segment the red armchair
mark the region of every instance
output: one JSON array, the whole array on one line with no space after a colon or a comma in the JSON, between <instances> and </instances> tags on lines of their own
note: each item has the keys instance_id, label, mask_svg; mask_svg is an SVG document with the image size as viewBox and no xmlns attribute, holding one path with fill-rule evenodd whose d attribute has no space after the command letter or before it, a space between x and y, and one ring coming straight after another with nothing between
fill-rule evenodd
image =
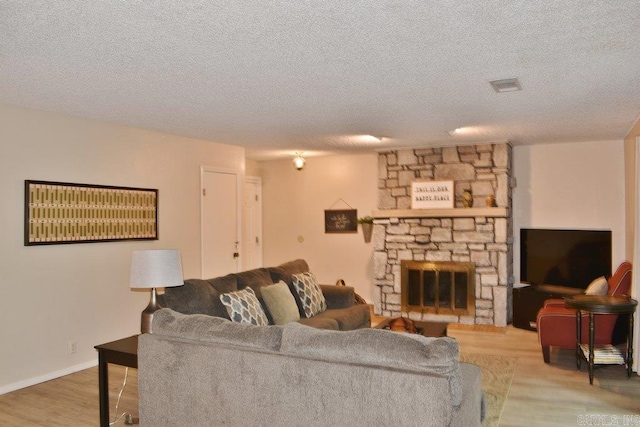
<instances>
[{"instance_id":1,"label":"red armchair","mask_svg":"<svg viewBox=\"0 0 640 427\"><path fill-rule=\"evenodd\" d=\"M563 299L550 299L545 301L544 305L537 314L537 329L539 341L542 348L544 362L549 364L550 356L550 347L576 349L576 310L566 308ZM629 262L625 261L618 268L614 275L608 279L608 295L628 295L630 291L632 266ZM595 316L595 345L602 345L611 344L614 329L618 315L602 315ZM581 329L582 333L581 342L588 343L588 314L583 313L581 318L582 324Z\"/></svg>"}]
</instances>

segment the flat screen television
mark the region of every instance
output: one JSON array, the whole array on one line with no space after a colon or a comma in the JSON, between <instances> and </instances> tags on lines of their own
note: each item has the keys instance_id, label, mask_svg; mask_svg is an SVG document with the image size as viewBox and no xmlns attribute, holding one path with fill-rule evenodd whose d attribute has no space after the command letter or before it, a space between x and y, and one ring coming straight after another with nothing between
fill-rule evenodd
<instances>
[{"instance_id":1,"label":"flat screen television","mask_svg":"<svg viewBox=\"0 0 640 427\"><path fill-rule=\"evenodd\" d=\"M610 230L571 230L522 228L520 232L520 282L536 285L557 285L585 289L592 280L601 276L610 277L612 268L612 235Z\"/></svg>"}]
</instances>

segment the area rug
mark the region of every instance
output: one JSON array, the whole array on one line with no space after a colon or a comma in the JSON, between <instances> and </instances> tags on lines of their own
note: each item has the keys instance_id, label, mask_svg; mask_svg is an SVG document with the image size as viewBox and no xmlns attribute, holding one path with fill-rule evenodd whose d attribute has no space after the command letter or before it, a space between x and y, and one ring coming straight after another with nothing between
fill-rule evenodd
<instances>
[{"instance_id":1,"label":"area rug","mask_svg":"<svg viewBox=\"0 0 640 427\"><path fill-rule=\"evenodd\" d=\"M498 426L504 405L509 391L516 367L517 362L517 358L501 356L472 353L460 354L460 361L478 365L482 371L482 387L486 397L487 409L483 427L489 427Z\"/></svg>"}]
</instances>

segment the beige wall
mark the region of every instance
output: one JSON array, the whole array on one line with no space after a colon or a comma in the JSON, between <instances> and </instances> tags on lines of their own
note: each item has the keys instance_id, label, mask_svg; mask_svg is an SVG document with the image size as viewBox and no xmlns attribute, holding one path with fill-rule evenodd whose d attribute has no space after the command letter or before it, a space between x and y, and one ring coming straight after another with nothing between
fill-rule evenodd
<instances>
[{"instance_id":1,"label":"beige wall","mask_svg":"<svg viewBox=\"0 0 640 427\"><path fill-rule=\"evenodd\" d=\"M244 171L244 149L39 111L19 108L0 104L0 187L3 201L1 206L0 277L0 393L5 392L96 364L98 355L92 346L138 333L141 312L149 302L149 292L132 292L128 286L131 250L144 249L175 248L182 250L185 277L200 277L200 165ZM23 242L24 179L151 188L159 189L159 241L93 243L24 247ZM68 341L77 341L77 353L68 354Z\"/></svg>"},{"instance_id":2,"label":"beige wall","mask_svg":"<svg viewBox=\"0 0 640 427\"><path fill-rule=\"evenodd\" d=\"M625 205L624 172L624 145L622 141L564 143L514 147L514 166L513 171L517 181L517 186L513 192L514 224L515 239L514 252L514 273L517 284L519 282L520 260L519 229L529 227L577 229L612 229L613 246L612 261L614 270L625 258Z\"/></svg>"},{"instance_id":3,"label":"beige wall","mask_svg":"<svg viewBox=\"0 0 640 427\"><path fill-rule=\"evenodd\" d=\"M247 158L245 162L246 174L248 176L254 176L259 177L261 174L261 165L262 163L252 160L248 159Z\"/></svg>"},{"instance_id":4,"label":"beige wall","mask_svg":"<svg viewBox=\"0 0 640 427\"><path fill-rule=\"evenodd\" d=\"M626 249L626 255L628 260L633 260L634 254L633 248L634 244L635 224L634 220L635 214L636 182L636 139L640 137L640 118L624 139L625 151L625 182L626 216L626 234L627 238Z\"/></svg>"},{"instance_id":5,"label":"beige wall","mask_svg":"<svg viewBox=\"0 0 640 427\"><path fill-rule=\"evenodd\" d=\"M300 171L295 170L290 159L271 161L261 163L263 186L264 265L270 266L298 258L306 259L320 283L331 284L342 278L364 298L372 302L373 277L372 262L372 243L365 244L360 227L357 234L324 234L324 209L349 209L341 199L358 211L358 217L370 215L377 205L377 153L321 157L308 157L306 167Z\"/></svg>"}]
</instances>

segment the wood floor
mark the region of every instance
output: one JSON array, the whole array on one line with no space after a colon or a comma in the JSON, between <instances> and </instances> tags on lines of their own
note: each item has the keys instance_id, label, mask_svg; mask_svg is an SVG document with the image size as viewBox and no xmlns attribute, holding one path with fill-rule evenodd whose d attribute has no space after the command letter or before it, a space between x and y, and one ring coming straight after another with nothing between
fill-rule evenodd
<instances>
[{"instance_id":1,"label":"wood floor","mask_svg":"<svg viewBox=\"0 0 640 427\"><path fill-rule=\"evenodd\" d=\"M640 425L640 377L634 374L629 381L622 366L605 367L596 371L594 385L590 387L584 365L581 373L577 371L572 350L551 350L551 365L544 364L535 333L510 327L504 329L480 330L453 327L449 329L449 335L459 340L462 352L490 354L515 357L519 360L499 426L508 426ZM0 396L0 426L98 426L98 404L97 367ZM130 368L126 387L117 414L128 412L137 417L137 371ZM115 414L114 407L124 376L124 368L110 365L110 397L112 418ZM116 425L126 425L123 418Z\"/></svg>"},{"instance_id":2,"label":"wood floor","mask_svg":"<svg viewBox=\"0 0 640 427\"><path fill-rule=\"evenodd\" d=\"M517 365L510 391L505 404L499 426L565 426L588 425L625 425L640 426L640 377L633 373L631 379L627 379L626 372L623 366L611 366L596 370L593 387L589 385L588 376L584 362L581 371L576 371L576 364L573 350L551 349L551 364L544 364L536 332L519 329L508 326L503 333L493 332L480 332L471 330L450 328L448 335L459 340L461 351L517 357Z\"/></svg>"},{"instance_id":3,"label":"wood floor","mask_svg":"<svg viewBox=\"0 0 640 427\"><path fill-rule=\"evenodd\" d=\"M6 427L21 426L81 427L86 426L99 426L98 379L98 366L66 376L0 396L0 426ZM118 407L118 415L129 413L136 417L138 416L137 401L137 369L128 369L127 382ZM115 365L109 365L109 378L110 402L112 421L115 420L115 405L124 381L126 368ZM123 417L116 425L125 426Z\"/></svg>"}]
</instances>

